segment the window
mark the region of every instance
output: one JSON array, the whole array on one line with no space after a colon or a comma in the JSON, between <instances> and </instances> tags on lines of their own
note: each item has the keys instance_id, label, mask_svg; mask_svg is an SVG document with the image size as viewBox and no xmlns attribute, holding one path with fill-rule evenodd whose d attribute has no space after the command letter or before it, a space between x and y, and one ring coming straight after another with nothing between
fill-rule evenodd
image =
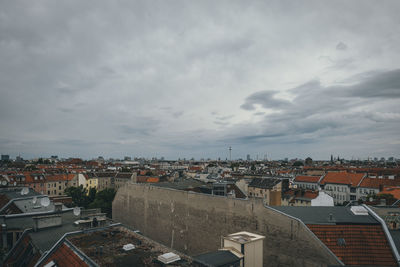
<instances>
[{"instance_id":1,"label":"window","mask_svg":"<svg viewBox=\"0 0 400 267\"><path fill-rule=\"evenodd\" d=\"M352 195L350 195L350 200L356 200L356 196Z\"/></svg>"},{"instance_id":2,"label":"window","mask_svg":"<svg viewBox=\"0 0 400 267\"><path fill-rule=\"evenodd\" d=\"M59 186L59 190L61 190L61 186Z\"/></svg>"},{"instance_id":3,"label":"window","mask_svg":"<svg viewBox=\"0 0 400 267\"><path fill-rule=\"evenodd\" d=\"M48 191L47 194L50 195L50 191Z\"/></svg>"}]
</instances>

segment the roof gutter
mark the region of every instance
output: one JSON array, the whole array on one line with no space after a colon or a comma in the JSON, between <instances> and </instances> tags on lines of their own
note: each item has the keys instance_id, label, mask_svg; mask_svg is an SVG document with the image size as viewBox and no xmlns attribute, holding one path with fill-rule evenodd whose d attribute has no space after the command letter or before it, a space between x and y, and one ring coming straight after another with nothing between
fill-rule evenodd
<instances>
[{"instance_id":1,"label":"roof gutter","mask_svg":"<svg viewBox=\"0 0 400 267\"><path fill-rule=\"evenodd\" d=\"M370 208L367 205L363 204L362 206L368 210L369 214L373 216L377 221L379 221L382 226L383 229L388 241L390 245L398 266L400 266L400 256L392 237L384 220L378 215Z\"/></svg>"},{"instance_id":2,"label":"roof gutter","mask_svg":"<svg viewBox=\"0 0 400 267\"><path fill-rule=\"evenodd\" d=\"M327 250L329 254L333 256L340 264L340 265L344 266L345 264L328 248L312 231L305 225L303 221L297 218L285 213L270 207L271 206L268 206L263 202L264 207L272 210L276 212L286 216L300 223L306 230L311 236L314 239L325 249Z\"/></svg>"}]
</instances>

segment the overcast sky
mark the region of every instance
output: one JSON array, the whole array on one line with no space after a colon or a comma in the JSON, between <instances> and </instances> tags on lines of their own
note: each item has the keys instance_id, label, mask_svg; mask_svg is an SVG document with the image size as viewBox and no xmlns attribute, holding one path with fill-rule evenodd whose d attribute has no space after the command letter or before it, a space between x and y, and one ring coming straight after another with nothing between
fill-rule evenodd
<instances>
[{"instance_id":1,"label":"overcast sky","mask_svg":"<svg viewBox=\"0 0 400 267\"><path fill-rule=\"evenodd\" d=\"M228 147L232 145L232 158L245 158L248 153L253 158L299 158L329 159L331 155L352 158L400 156L400 1L281 1L72 1L31 1L3 0L0 6L0 154L20 155L26 158L54 155L89 158L134 156L176 158L229 158Z\"/></svg>"}]
</instances>

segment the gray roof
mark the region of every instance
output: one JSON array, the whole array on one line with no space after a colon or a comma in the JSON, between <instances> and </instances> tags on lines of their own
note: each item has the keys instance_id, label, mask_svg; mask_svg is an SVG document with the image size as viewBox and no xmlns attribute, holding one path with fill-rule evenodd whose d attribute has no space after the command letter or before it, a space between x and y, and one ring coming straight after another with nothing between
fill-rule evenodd
<instances>
[{"instance_id":1,"label":"gray roof","mask_svg":"<svg viewBox=\"0 0 400 267\"><path fill-rule=\"evenodd\" d=\"M269 178L254 178L249 184L248 186L251 187L253 187L267 189L271 189L276 185L283 181L281 179Z\"/></svg>"},{"instance_id":2,"label":"gray roof","mask_svg":"<svg viewBox=\"0 0 400 267\"><path fill-rule=\"evenodd\" d=\"M182 190L190 188L194 188L199 187L205 184L205 183L192 179L186 179L188 180L184 180L173 182L163 182L151 184L154 186L165 187L175 189Z\"/></svg>"},{"instance_id":3,"label":"gray roof","mask_svg":"<svg viewBox=\"0 0 400 267\"><path fill-rule=\"evenodd\" d=\"M24 213L40 212L49 211L54 211L55 207L53 201L52 203L51 201L49 206L45 207L40 204L42 199L47 197L43 195L39 195L41 196L37 196L37 199L35 205L33 202L33 197L26 197L23 199L17 199L13 201L16 206Z\"/></svg>"},{"instance_id":4,"label":"gray roof","mask_svg":"<svg viewBox=\"0 0 400 267\"><path fill-rule=\"evenodd\" d=\"M66 233L81 230L78 226L73 223L80 218L76 216L74 216L72 210L68 211L62 213L62 225L54 227L43 229L36 232L31 232L30 235L35 246L40 249L42 253L48 250Z\"/></svg>"},{"instance_id":5,"label":"gray roof","mask_svg":"<svg viewBox=\"0 0 400 267\"><path fill-rule=\"evenodd\" d=\"M4 194L5 195L10 199L25 197L41 195L40 194L36 192L31 188L27 188L29 189L29 193L25 195L21 195L21 190L25 187L10 187L6 188L0 188L0 194Z\"/></svg>"},{"instance_id":6,"label":"gray roof","mask_svg":"<svg viewBox=\"0 0 400 267\"><path fill-rule=\"evenodd\" d=\"M389 230L390 233L397 249L399 252L400 250L400 230Z\"/></svg>"},{"instance_id":7,"label":"gray roof","mask_svg":"<svg viewBox=\"0 0 400 267\"><path fill-rule=\"evenodd\" d=\"M351 212L350 207L339 206L329 207L307 207L285 206L275 206L270 208L272 208L294 217L295 217L301 220L306 224L379 224L379 222L370 215L355 215ZM330 215L332 215L332 220L330 220Z\"/></svg>"},{"instance_id":8,"label":"gray roof","mask_svg":"<svg viewBox=\"0 0 400 267\"><path fill-rule=\"evenodd\" d=\"M233 254L232 252L224 250L213 252L212 252L199 255L194 257L194 261L202 264L206 266L214 267L221 266L229 266L229 264L233 264L241 260L240 259L240 258Z\"/></svg>"}]
</instances>

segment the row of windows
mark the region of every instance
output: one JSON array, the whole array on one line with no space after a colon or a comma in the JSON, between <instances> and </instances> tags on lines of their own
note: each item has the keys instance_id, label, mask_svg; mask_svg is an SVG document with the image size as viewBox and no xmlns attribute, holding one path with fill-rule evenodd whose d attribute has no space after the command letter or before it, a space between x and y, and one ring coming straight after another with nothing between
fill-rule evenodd
<instances>
[{"instance_id":1,"label":"row of windows","mask_svg":"<svg viewBox=\"0 0 400 267\"><path fill-rule=\"evenodd\" d=\"M374 194L375 192L375 191L371 189L367 190L369 189L365 189L361 188L360 191L360 193L367 194Z\"/></svg>"},{"instance_id":2,"label":"row of windows","mask_svg":"<svg viewBox=\"0 0 400 267\"><path fill-rule=\"evenodd\" d=\"M46 194L51 195L52 193L50 192L53 192L54 195L57 195L57 191L56 190L52 191L49 190L47 191L48 193ZM61 195L61 192L59 192L58 195Z\"/></svg>"},{"instance_id":3,"label":"row of windows","mask_svg":"<svg viewBox=\"0 0 400 267\"><path fill-rule=\"evenodd\" d=\"M339 194L333 194L333 198L339 200L346 200L346 196Z\"/></svg>"},{"instance_id":4,"label":"row of windows","mask_svg":"<svg viewBox=\"0 0 400 267\"><path fill-rule=\"evenodd\" d=\"M326 188L326 190L328 190L340 192L345 192L349 191L346 189L348 189L347 187L335 186L327 185Z\"/></svg>"},{"instance_id":5,"label":"row of windows","mask_svg":"<svg viewBox=\"0 0 400 267\"><path fill-rule=\"evenodd\" d=\"M48 183L47 186L48 184L48 188L50 188L52 184ZM57 185L57 183L55 183L54 182L53 187L56 187ZM68 182L65 182L65 186L67 186ZM61 183L62 182L58 182L60 186ZM76 184L74 183L73 183L74 185Z\"/></svg>"},{"instance_id":6,"label":"row of windows","mask_svg":"<svg viewBox=\"0 0 400 267\"><path fill-rule=\"evenodd\" d=\"M303 184L299 184L299 187L306 189L317 189L317 185Z\"/></svg>"}]
</instances>

